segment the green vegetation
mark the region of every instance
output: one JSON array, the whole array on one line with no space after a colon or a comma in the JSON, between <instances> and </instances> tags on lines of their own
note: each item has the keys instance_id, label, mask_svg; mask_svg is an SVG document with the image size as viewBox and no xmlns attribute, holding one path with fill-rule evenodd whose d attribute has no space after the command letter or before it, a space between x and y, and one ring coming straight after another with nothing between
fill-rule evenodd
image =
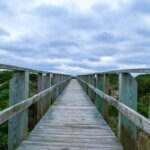
<instances>
[{"instance_id":1,"label":"green vegetation","mask_svg":"<svg viewBox=\"0 0 150 150\"><path fill-rule=\"evenodd\" d=\"M9 80L11 79L13 72L1 72L0 75L0 111L8 107L9 93ZM8 124L7 122L1 125L0 126L0 149L2 150L7 149L7 145L8 133L7 135L8 131Z\"/></svg>"},{"instance_id":2,"label":"green vegetation","mask_svg":"<svg viewBox=\"0 0 150 150\"><path fill-rule=\"evenodd\" d=\"M139 75L135 78L138 84L138 112L139 112L146 117L148 117L150 94L150 74L141 74L143 75ZM9 80L11 79L14 72L6 71L2 72L0 72L0 111L8 107L9 93ZM7 149L7 142L8 134L7 136L8 130L8 124L7 122L1 125L0 126L0 150L4 150ZM109 124L116 134L117 132L118 116L118 112L114 107L110 106L109 114L110 114L109 120ZM109 74L110 80L110 95L114 94L113 93L113 91L117 91L119 86L118 85L118 75L116 74L111 74L110 76ZM31 74L30 77L30 96L32 96L36 94L37 92L37 75L33 74Z\"/></svg>"},{"instance_id":3,"label":"green vegetation","mask_svg":"<svg viewBox=\"0 0 150 150\"><path fill-rule=\"evenodd\" d=\"M110 88L110 92L115 91L113 90L118 90L118 81L119 83L118 79L118 75L116 74L110 74L109 76Z\"/></svg>"},{"instance_id":4,"label":"green vegetation","mask_svg":"<svg viewBox=\"0 0 150 150\"><path fill-rule=\"evenodd\" d=\"M146 117L148 117L149 113L149 109L150 93L150 74L141 74L143 75L138 75L136 78L137 84L138 82L138 107L137 105L138 112L139 112Z\"/></svg>"},{"instance_id":5,"label":"green vegetation","mask_svg":"<svg viewBox=\"0 0 150 150\"><path fill-rule=\"evenodd\" d=\"M137 109L139 113L148 118L149 113L149 109L150 93L150 74L142 74L140 75L139 75L135 78L137 82L138 86L138 102ZM110 106L109 113L110 117L109 120L109 124L115 133L117 134L118 117L118 112L114 107ZM112 95L114 94L113 91L117 91L119 87L118 82L118 75L116 74L111 74L110 76L109 74L110 84L110 95L115 97L117 95Z\"/></svg>"},{"instance_id":6,"label":"green vegetation","mask_svg":"<svg viewBox=\"0 0 150 150\"><path fill-rule=\"evenodd\" d=\"M117 137L118 129L118 110L112 106L110 106L109 111L109 118L108 123L111 128L116 135ZM115 97L116 99L116 94L115 96L113 91L118 91L119 86L118 85L118 75L116 74L110 74L109 76L110 88L110 92L109 92L111 96Z\"/></svg>"},{"instance_id":7,"label":"green vegetation","mask_svg":"<svg viewBox=\"0 0 150 150\"><path fill-rule=\"evenodd\" d=\"M35 74L30 74L30 77L29 88L30 86L29 91L29 96L31 97L37 93L37 75Z\"/></svg>"},{"instance_id":8,"label":"green vegetation","mask_svg":"<svg viewBox=\"0 0 150 150\"><path fill-rule=\"evenodd\" d=\"M9 106L8 101L9 103L9 80L11 79L14 72L6 71L2 72L0 72L0 111L1 111L8 107ZM1 125L0 126L0 150L5 150L7 149L8 133L8 122L5 123ZM37 90L37 75L33 74L31 74L30 77L30 82L29 84L30 88L29 95L32 96L35 94L36 94Z\"/></svg>"}]
</instances>

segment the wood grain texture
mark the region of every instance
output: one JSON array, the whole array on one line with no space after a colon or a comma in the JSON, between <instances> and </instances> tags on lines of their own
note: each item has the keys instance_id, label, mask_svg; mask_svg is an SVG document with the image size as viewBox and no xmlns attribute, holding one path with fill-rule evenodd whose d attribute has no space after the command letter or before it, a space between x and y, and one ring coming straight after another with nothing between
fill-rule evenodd
<instances>
[{"instance_id":1,"label":"wood grain texture","mask_svg":"<svg viewBox=\"0 0 150 150\"><path fill-rule=\"evenodd\" d=\"M137 84L135 79L129 74L125 73L121 73L119 76L119 101L122 102L122 103L136 111L137 111ZM128 119L123 115L121 113L119 118L120 122L120 126L119 124L120 128L119 131L121 135L121 126L125 126L124 127L129 129L132 137L133 137L135 140L137 136L136 133L137 135L137 130L135 125Z\"/></svg>"},{"instance_id":2,"label":"wood grain texture","mask_svg":"<svg viewBox=\"0 0 150 150\"><path fill-rule=\"evenodd\" d=\"M118 143L114 134L106 123L103 119L100 114L77 81L77 80L72 79L70 83L62 94L58 98L52 106L46 113L33 130L29 136L28 139L23 142L18 148L18 150L122 150L122 146Z\"/></svg>"},{"instance_id":3,"label":"wood grain texture","mask_svg":"<svg viewBox=\"0 0 150 150\"><path fill-rule=\"evenodd\" d=\"M70 80L70 78L67 79L57 84L52 86L49 88L45 90L30 98L24 100L19 103L16 104L10 107L5 109L2 111L0 111L0 124L1 124L10 119L14 116L21 112L29 107L33 104L39 101L42 101L42 98L48 94L52 92L53 93L56 88L61 85L63 85L63 88L67 85Z\"/></svg>"},{"instance_id":4,"label":"wood grain texture","mask_svg":"<svg viewBox=\"0 0 150 150\"><path fill-rule=\"evenodd\" d=\"M24 110L9 120L8 138L8 149L11 150L15 149L23 140L27 138L28 134L28 110ZM28 98L29 90L29 72L21 72L14 74L13 78L10 81L10 96L9 105L12 106Z\"/></svg>"},{"instance_id":5,"label":"wood grain texture","mask_svg":"<svg viewBox=\"0 0 150 150\"><path fill-rule=\"evenodd\" d=\"M0 64L0 69L8 70L19 71L26 71L34 73L40 73L45 74L49 73L54 74L58 74L64 76L68 76L70 75L60 73L56 73L55 71L55 73L46 71L37 70L29 68L22 67L11 65L4 64Z\"/></svg>"},{"instance_id":6,"label":"wood grain texture","mask_svg":"<svg viewBox=\"0 0 150 150\"><path fill-rule=\"evenodd\" d=\"M150 135L150 120L146 118L134 110L124 104L120 102L114 98L106 94L102 91L98 89L86 82L79 78L78 77L79 82L83 83L81 84L85 84L89 87L87 88L91 88L96 94L100 96L105 100L111 105L115 107L118 110L124 115L138 127L144 131L149 135Z\"/></svg>"},{"instance_id":7,"label":"wood grain texture","mask_svg":"<svg viewBox=\"0 0 150 150\"><path fill-rule=\"evenodd\" d=\"M104 93L108 94L109 96L109 87L110 89L109 80L109 75L108 74L104 74ZM109 103L106 101L104 101L104 120L108 122L109 118Z\"/></svg>"},{"instance_id":8,"label":"wood grain texture","mask_svg":"<svg viewBox=\"0 0 150 150\"><path fill-rule=\"evenodd\" d=\"M104 101L102 97L98 95L96 95L96 100L95 105L101 114L102 115L104 116ZM102 91L104 91L104 76L102 75L97 75L96 80L96 88Z\"/></svg>"},{"instance_id":9,"label":"wood grain texture","mask_svg":"<svg viewBox=\"0 0 150 150\"><path fill-rule=\"evenodd\" d=\"M121 102L132 109L136 111L137 111L137 83L135 79L128 73L123 73L119 74L119 101ZM137 129L136 125L132 122L125 116L123 114L119 113L118 123L118 136L125 149L132 150L137 150L136 137L137 139ZM129 143L130 141L131 145L127 143Z\"/></svg>"}]
</instances>

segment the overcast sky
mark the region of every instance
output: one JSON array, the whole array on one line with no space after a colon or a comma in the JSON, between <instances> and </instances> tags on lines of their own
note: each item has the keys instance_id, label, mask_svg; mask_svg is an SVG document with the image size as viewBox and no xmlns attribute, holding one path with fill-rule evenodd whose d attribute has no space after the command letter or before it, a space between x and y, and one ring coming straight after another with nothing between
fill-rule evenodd
<instances>
[{"instance_id":1,"label":"overcast sky","mask_svg":"<svg viewBox=\"0 0 150 150\"><path fill-rule=\"evenodd\" d=\"M113 69L136 68L140 68L149 67L150 61L150 0L6 0L0 0L0 63L10 64L20 66L44 70L77 74L92 72L113 70Z\"/></svg>"}]
</instances>

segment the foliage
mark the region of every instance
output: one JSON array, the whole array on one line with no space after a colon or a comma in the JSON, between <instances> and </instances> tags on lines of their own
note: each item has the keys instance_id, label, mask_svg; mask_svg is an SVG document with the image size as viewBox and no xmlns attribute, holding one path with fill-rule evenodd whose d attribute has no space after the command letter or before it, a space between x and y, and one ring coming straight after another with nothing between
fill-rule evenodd
<instances>
[{"instance_id":1,"label":"foliage","mask_svg":"<svg viewBox=\"0 0 150 150\"><path fill-rule=\"evenodd\" d=\"M0 72L0 111L3 110L8 107L9 95L9 80L11 79L14 72L6 71L2 72ZM0 150L4 150L7 149L8 133L8 124L7 122L1 125L0 126ZM30 96L34 95L35 92L36 94L37 88L37 75L33 74L30 74L30 80L29 84L30 88Z\"/></svg>"},{"instance_id":2,"label":"foliage","mask_svg":"<svg viewBox=\"0 0 150 150\"><path fill-rule=\"evenodd\" d=\"M30 97L36 94L37 92L37 75L35 74L30 74L30 78L29 87L29 95Z\"/></svg>"},{"instance_id":3,"label":"foliage","mask_svg":"<svg viewBox=\"0 0 150 150\"><path fill-rule=\"evenodd\" d=\"M143 75L138 75L136 78L136 79L138 86L138 107L137 105L138 112L146 117L148 117L149 113L149 109L150 93L150 74L141 74Z\"/></svg>"},{"instance_id":4,"label":"foliage","mask_svg":"<svg viewBox=\"0 0 150 150\"><path fill-rule=\"evenodd\" d=\"M148 105L142 104L143 103L138 103L137 108L138 112L141 112L139 113L148 118L149 114L149 109Z\"/></svg>"},{"instance_id":5,"label":"foliage","mask_svg":"<svg viewBox=\"0 0 150 150\"><path fill-rule=\"evenodd\" d=\"M111 89L110 92L113 90L118 90L118 75L116 74L111 74L109 75L110 89Z\"/></svg>"},{"instance_id":6,"label":"foliage","mask_svg":"<svg viewBox=\"0 0 150 150\"><path fill-rule=\"evenodd\" d=\"M141 74L143 75L138 75L136 78L137 84L138 82L138 97L140 101L140 102L148 104L148 101L150 97L150 74ZM145 99L147 98L148 98L146 102ZM143 97L144 96L146 97Z\"/></svg>"},{"instance_id":7,"label":"foliage","mask_svg":"<svg viewBox=\"0 0 150 150\"><path fill-rule=\"evenodd\" d=\"M7 71L8 72L4 71L6 72L1 72L0 75L0 111L8 107L9 93L9 81L12 77L13 72ZM0 149L2 150L7 149L8 129L8 124L7 122L1 125L0 126Z\"/></svg>"},{"instance_id":8,"label":"foliage","mask_svg":"<svg viewBox=\"0 0 150 150\"><path fill-rule=\"evenodd\" d=\"M8 133L7 135L8 129L8 123L7 122L3 124L0 126L0 132L1 130L0 135L0 150L3 150L7 149L7 143L8 139L7 141L8 137Z\"/></svg>"},{"instance_id":9,"label":"foliage","mask_svg":"<svg viewBox=\"0 0 150 150\"><path fill-rule=\"evenodd\" d=\"M11 79L14 72L8 71L3 71L5 72L0 72L0 84L4 83L5 81L9 81Z\"/></svg>"},{"instance_id":10,"label":"foliage","mask_svg":"<svg viewBox=\"0 0 150 150\"><path fill-rule=\"evenodd\" d=\"M112 106L110 106L109 111L109 117L110 115L108 122L108 123L113 131L116 135L117 137L118 125L118 110Z\"/></svg>"}]
</instances>

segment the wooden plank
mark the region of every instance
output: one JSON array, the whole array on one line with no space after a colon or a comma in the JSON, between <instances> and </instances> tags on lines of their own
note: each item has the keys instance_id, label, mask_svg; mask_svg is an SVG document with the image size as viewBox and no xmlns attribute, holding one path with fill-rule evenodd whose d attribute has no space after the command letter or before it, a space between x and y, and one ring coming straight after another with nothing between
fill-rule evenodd
<instances>
[{"instance_id":1,"label":"wooden plank","mask_svg":"<svg viewBox=\"0 0 150 150\"><path fill-rule=\"evenodd\" d=\"M96 94L100 96L105 100L109 102L109 104L113 106L118 110L124 115L138 127L144 131L149 135L150 135L150 120L149 120L137 112L130 108L124 104L120 102L114 98L106 94L100 90L96 88L84 81L79 78L78 79L79 81L85 84L94 91L95 91Z\"/></svg>"},{"instance_id":2,"label":"wooden plank","mask_svg":"<svg viewBox=\"0 0 150 150\"><path fill-rule=\"evenodd\" d=\"M9 120L8 138L8 149L10 150L14 150L23 140L27 138L28 132L28 110L25 110L15 116ZM27 72L21 72L14 74L13 78L10 81L10 96L9 105L12 106L28 98L29 90L29 72L25 71Z\"/></svg>"},{"instance_id":3,"label":"wooden plank","mask_svg":"<svg viewBox=\"0 0 150 150\"><path fill-rule=\"evenodd\" d=\"M95 105L101 114L102 115L104 115L104 101L102 97L98 95L97 94L96 99ZM103 75L97 75L96 78L96 88L102 91L104 91L104 79Z\"/></svg>"},{"instance_id":4,"label":"wooden plank","mask_svg":"<svg viewBox=\"0 0 150 150\"><path fill-rule=\"evenodd\" d=\"M88 92L88 96L91 97L91 89L89 87ZM90 85L90 75L88 75L88 82ZM84 87L84 84L81 86ZM83 78L83 80L84 80L84 79Z\"/></svg>"},{"instance_id":5,"label":"wooden plank","mask_svg":"<svg viewBox=\"0 0 150 150\"><path fill-rule=\"evenodd\" d=\"M42 71L28 68L20 67L11 65L1 64L0 65L0 69L14 70L17 71L26 71L36 73L48 73L46 71Z\"/></svg>"},{"instance_id":6,"label":"wooden plank","mask_svg":"<svg viewBox=\"0 0 150 150\"><path fill-rule=\"evenodd\" d=\"M54 90L52 94L51 103L52 105L54 103L55 99L55 91L57 90ZM52 79L52 86L55 85L56 81L56 76L57 75L53 74Z\"/></svg>"},{"instance_id":7,"label":"wooden plank","mask_svg":"<svg viewBox=\"0 0 150 150\"><path fill-rule=\"evenodd\" d=\"M30 98L26 99L21 102L14 105L0 112L0 124L1 124L8 120L19 113L26 109L33 104L39 101L42 101L42 98L54 90L59 86L67 83L71 80L70 79L69 77L68 79L64 81L52 86L48 89L45 90Z\"/></svg>"},{"instance_id":8,"label":"wooden plank","mask_svg":"<svg viewBox=\"0 0 150 150\"><path fill-rule=\"evenodd\" d=\"M46 113L31 133L28 139L23 142L18 148L18 150L35 149L63 149L61 148L68 149L75 149L82 150L93 149L91 150L98 149L108 150L112 149L117 150L122 150L122 146L118 143L114 134L106 123L101 116L91 101L80 86L76 80L71 80L70 84L69 84L65 90Z\"/></svg>"},{"instance_id":9,"label":"wooden plank","mask_svg":"<svg viewBox=\"0 0 150 150\"><path fill-rule=\"evenodd\" d=\"M43 101L45 101L44 108L44 112L46 112L51 105L51 101L50 96L51 95L49 92L49 94L45 96L45 100ZM46 74L45 79L44 83L45 81L44 86L45 86L43 90L50 88L51 84L51 75L50 74Z\"/></svg>"},{"instance_id":10,"label":"wooden plank","mask_svg":"<svg viewBox=\"0 0 150 150\"><path fill-rule=\"evenodd\" d=\"M45 74L49 73L54 74L59 74L67 76L68 76L70 75L59 73L53 73L51 72L38 70L29 68L15 66L13 65L4 64L0 64L0 69L12 70L17 71L26 71L34 73L38 73Z\"/></svg>"},{"instance_id":11,"label":"wooden plank","mask_svg":"<svg viewBox=\"0 0 150 150\"><path fill-rule=\"evenodd\" d=\"M89 91L88 86L87 87L84 83L85 87L85 90L87 94L89 94L88 91ZM88 76L85 76L84 79L84 81L88 82Z\"/></svg>"},{"instance_id":12,"label":"wooden plank","mask_svg":"<svg viewBox=\"0 0 150 150\"><path fill-rule=\"evenodd\" d=\"M137 84L135 79L129 74L125 73L121 73L120 75L119 73L119 101L121 102L132 109L136 111L137 111ZM133 123L122 114L119 114L119 137L125 148L128 149L136 150L137 149L136 145L137 132L137 128L135 124ZM132 143L131 145L127 143Z\"/></svg>"},{"instance_id":13,"label":"wooden plank","mask_svg":"<svg viewBox=\"0 0 150 150\"><path fill-rule=\"evenodd\" d=\"M102 72L96 72L89 74L85 74L81 76L91 75L98 74L99 74L103 75L101 74L112 74L116 73L114 74L125 73L150 73L150 68L137 68L133 69L129 69L117 70L113 70Z\"/></svg>"},{"instance_id":14,"label":"wooden plank","mask_svg":"<svg viewBox=\"0 0 150 150\"><path fill-rule=\"evenodd\" d=\"M109 75L108 74L104 74L104 93L108 95L109 95ZM109 115L109 103L106 101L104 101L104 118L108 123Z\"/></svg>"},{"instance_id":15,"label":"wooden plank","mask_svg":"<svg viewBox=\"0 0 150 150\"><path fill-rule=\"evenodd\" d=\"M37 82L38 86L38 93L42 92L43 90L43 86L42 88L43 84L43 75L44 74L40 73L38 75L38 84ZM42 115L42 101L38 101L37 104L37 121L39 121Z\"/></svg>"},{"instance_id":16,"label":"wooden plank","mask_svg":"<svg viewBox=\"0 0 150 150\"><path fill-rule=\"evenodd\" d=\"M94 86L95 88L96 86L96 79L95 75L91 75L90 78L90 84ZM96 100L96 96L95 92L91 91L91 99L93 102L94 104Z\"/></svg>"}]
</instances>

